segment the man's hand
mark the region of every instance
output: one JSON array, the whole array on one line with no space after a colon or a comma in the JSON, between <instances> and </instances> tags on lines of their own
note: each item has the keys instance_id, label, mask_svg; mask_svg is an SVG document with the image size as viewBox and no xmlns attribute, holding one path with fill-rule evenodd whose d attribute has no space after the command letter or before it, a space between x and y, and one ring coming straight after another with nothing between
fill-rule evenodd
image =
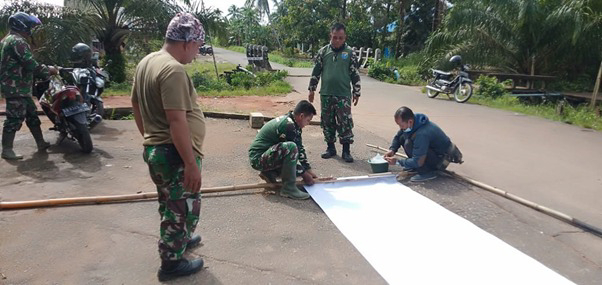
<instances>
[{"instance_id":1,"label":"man's hand","mask_svg":"<svg viewBox=\"0 0 602 285\"><path fill-rule=\"evenodd\" d=\"M306 171L301 175L305 184L309 186L313 185L315 182L311 174Z\"/></svg>"},{"instance_id":2,"label":"man's hand","mask_svg":"<svg viewBox=\"0 0 602 285\"><path fill-rule=\"evenodd\" d=\"M56 75L58 74L58 70L53 66L50 66L48 67L49 75Z\"/></svg>"},{"instance_id":3,"label":"man's hand","mask_svg":"<svg viewBox=\"0 0 602 285\"><path fill-rule=\"evenodd\" d=\"M319 177L310 169L309 169L305 171L307 172L305 173L309 173L311 176L311 177L315 179Z\"/></svg>"},{"instance_id":4,"label":"man's hand","mask_svg":"<svg viewBox=\"0 0 602 285\"><path fill-rule=\"evenodd\" d=\"M359 98L361 96L353 95L353 105L356 106L358 104Z\"/></svg>"},{"instance_id":5,"label":"man's hand","mask_svg":"<svg viewBox=\"0 0 602 285\"><path fill-rule=\"evenodd\" d=\"M184 184L183 186L192 193L198 193L200 190L202 182L202 177L200 172L196 163L195 163L188 165L184 165Z\"/></svg>"},{"instance_id":6,"label":"man's hand","mask_svg":"<svg viewBox=\"0 0 602 285\"><path fill-rule=\"evenodd\" d=\"M384 154L385 159L386 158L388 157L392 157L396 154L395 153L393 150L389 150L388 152Z\"/></svg>"},{"instance_id":7,"label":"man's hand","mask_svg":"<svg viewBox=\"0 0 602 285\"><path fill-rule=\"evenodd\" d=\"M309 91L308 100L311 103L313 103L315 94L315 91Z\"/></svg>"},{"instance_id":8,"label":"man's hand","mask_svg":"<svg viewBox=\"0 0 602 285\"><path fill-rule=\"evenodd\" d=\"M388 165L395 165L397 163L397 159L396 158L391 156L392 157L387 157L383 158L390 164Z\"/></svg>"}]
</instances>

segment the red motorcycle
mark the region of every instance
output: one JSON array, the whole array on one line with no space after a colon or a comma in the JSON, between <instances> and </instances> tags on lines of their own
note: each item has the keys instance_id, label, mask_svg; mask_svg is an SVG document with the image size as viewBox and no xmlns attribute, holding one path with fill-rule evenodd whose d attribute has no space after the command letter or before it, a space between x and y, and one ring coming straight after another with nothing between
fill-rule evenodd
<instances>
[{"instance_id":1,"label":"red motorcycle","mask_svg":"<svg viewBox=\"0 0 602 285\"><path fill-rule=\"evenodd\" d=\"M60 132L58 143L59 144L66 138L77 141L83 153L90 153L93 148L93 143L90 135L87 117L87 114L90 110L89 106L85 103L79 89L75 86L66 85L64 81L60 75L54 75L48 80L36 83L35 88L35 94L39 101L43 111L54 125L50 130L54 130ZM60 73L70 72L62 69Z\"/></svg>"}]
</instances>

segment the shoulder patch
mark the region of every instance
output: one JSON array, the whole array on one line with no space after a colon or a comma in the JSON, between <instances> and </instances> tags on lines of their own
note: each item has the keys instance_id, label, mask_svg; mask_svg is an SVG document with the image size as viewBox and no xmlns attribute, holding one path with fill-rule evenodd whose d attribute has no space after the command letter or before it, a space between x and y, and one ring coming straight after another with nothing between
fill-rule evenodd
<instances>
[{"instance_id":1,"label":"shoulder patch","mask_svg":"<svg viewBox=\"0 0 602 285\"><path fill-rule=\"evenodd\" d=\"M342 59L343 59L345 60L349 58L349 53L347 52L342 52L342 57L341 55Z\"/></svg>"}]
</instances>

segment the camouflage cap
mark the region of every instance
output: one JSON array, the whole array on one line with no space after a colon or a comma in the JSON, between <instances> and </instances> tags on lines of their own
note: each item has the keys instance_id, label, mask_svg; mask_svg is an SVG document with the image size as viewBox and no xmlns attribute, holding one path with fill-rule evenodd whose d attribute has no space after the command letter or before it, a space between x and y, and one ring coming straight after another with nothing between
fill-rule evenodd
<instances>
[{"instance_id":1,"label":"camouflage cap","mask_svg":"<svg viewBox=\"0 0 602 285\"><path fill-rule=\"evenodd\" d=\"M202 25L196 17L189 13L178 13L170 22L167 29L165 38L175 41L204 41L205 33Z\"/></svg>"}]
</instances>

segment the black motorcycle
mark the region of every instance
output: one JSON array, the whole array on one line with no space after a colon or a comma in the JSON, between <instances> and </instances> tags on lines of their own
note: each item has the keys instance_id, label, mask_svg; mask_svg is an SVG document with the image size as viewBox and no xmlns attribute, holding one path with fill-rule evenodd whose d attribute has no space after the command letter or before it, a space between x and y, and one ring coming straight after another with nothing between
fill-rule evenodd
<instances>
[{"instance_id":1,"label":"black motorcycle","mask_svg":"<svg viewBox=\"0 0 602 285\"><path fill-rule=\"evenodd\" d=\"M88 120L91 129L101 122L104 115L104 104L101 96L106 84L109 80L109 75L107 71L99 67L95 63L94 65L84 68L79 68L65 69L71 72L74 83L80 90L84 99L84 102L89 105L91 109L88 115ZM96 60L92 62L98 62Z\"/></svg>"},{"instance_id":2,"label":"black motorcycle","mask_svg":"<svg viewBox=\"0 0 602 285\"><path fill-rule=\"evenodd\" d=\"M213 54L213 50L212 46L206 45L204 45L199 48L199 53L202 55L211 55Z\"/></svg>"},{"instance_id":3,"label":"black motorcycle","mask_svg":"<svg viewBox=\"0 0 602 285\"><path fill-rule=\"evenodd\" d=\"M451 58L450 62L460 66L459 70L454 73L441 71L442 70L431 69L434 78L429 81L426 86L427 92L427 96L430 98L434 98L440 94L438 93L444 93L448 95L449 98L453 92L455 101L459 103L463 103L469 100L473 92L472 82L467 72L468 66L462 64L460 56L456 55Z\"/></svg>"},{"instance_id":4,"label":"black motorcycle","mask_svg":"<svg viewBox=\"0 0 602 285\"><path fill-rule=\"evenodd\" d=\"M60 132L58 143L59 144L66 138L77 141L81 148L82 152L89 153L93 150L93 143L90 135L87 115L90 110L79 90L76 86L66 85L63 79L60 75L54 75L48 80L36 83L35 88L35 95L38 99L43 111L54 125L51 129ZM60 70L63 76L69 75L66 71Z\"/></svg>"}]
</instances>

